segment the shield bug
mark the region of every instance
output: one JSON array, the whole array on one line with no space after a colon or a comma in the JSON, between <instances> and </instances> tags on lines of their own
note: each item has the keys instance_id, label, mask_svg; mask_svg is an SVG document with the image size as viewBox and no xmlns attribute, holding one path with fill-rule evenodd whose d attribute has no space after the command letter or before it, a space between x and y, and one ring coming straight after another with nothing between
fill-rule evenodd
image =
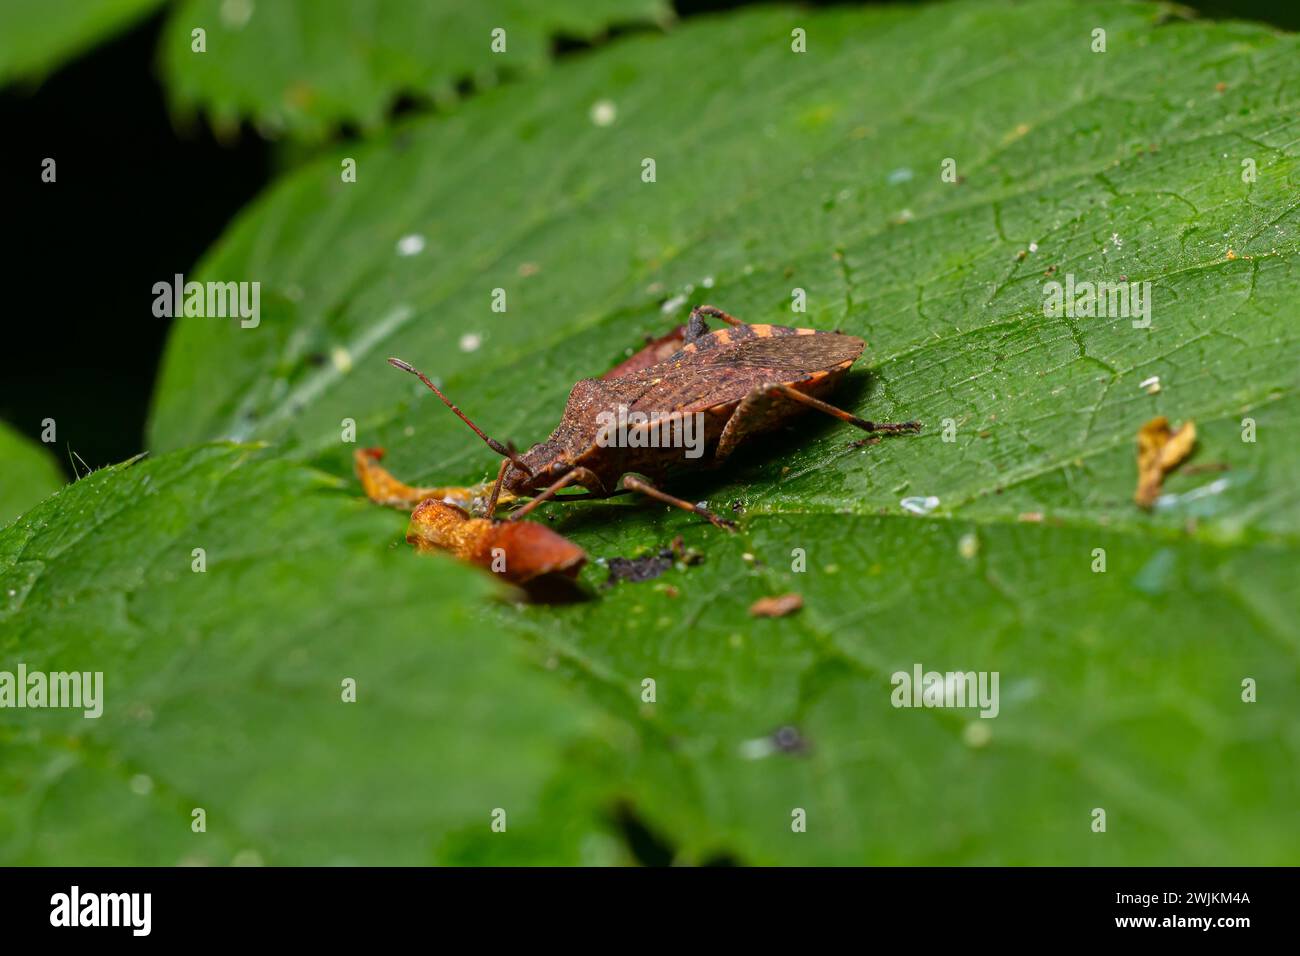
<instances>
[{"instance_id":1,"label":"shield bug","mask_svg":"<svg viewBox=\"0 0 1300 956\"><path fill-rule=\"evenodd\" d=\"M763 324L747 324L714 307L702 304L693 310L676 348L676 331L652 343L600 379L582 379L572 387L562 419L549 438L521 454L486 435L422 373L405 361L390 357L389 363L416 376L503 459L485 511L491 518L502 492L532 499L512 513L508 520L519 520L569 486L583 487L588 494L563 498L602 498L632 490L698 515L723 528L734 531L734 525L700 506L670 495L654 483L669 481L684 472L720 466L747 439L780 427L811 408L873 433L919 432L919 422L887 423L866 421L823 400L864 351L864 340L841 333ZM719 319L729 327L710 332L705 317Z\"/></svg>"}]
</instances>

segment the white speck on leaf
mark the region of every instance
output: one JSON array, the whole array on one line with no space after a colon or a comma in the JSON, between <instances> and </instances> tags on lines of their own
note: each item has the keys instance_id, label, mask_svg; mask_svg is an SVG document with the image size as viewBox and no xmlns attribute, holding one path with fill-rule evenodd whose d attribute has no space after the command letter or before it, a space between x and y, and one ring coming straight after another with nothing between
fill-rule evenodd
<instances>
[{"instance_id":1,"label":"white speck on leaf","mask_svg":"<svg viewBox=\"0 0 1300 956\"><path fill-rule=\"evenodd\" d=\"M968 532L959 539L958 546L958 550L961 557L967 560L971 560L978 554L980 545L978 536L973 532Z\"/></svg>"},{"instance_id":2,"label":"white speck on leaf","mask_svg":"<svg viewBox=\"0 0 1300 956\"><path fill-rule=\"evenodd\" d=\"M220 9L220 15L223 25L233 30L240 30L248 23L254 13L254 5L252 0L223 0Z\"/></svg>"},{"instance_id":3,"label":"white speck on leaf","mask_svg":"<svg viewBox=\"0 0 1300 956\"><path fill-rule=\"evenodd\" d=\"M935 496L909 496L900 500L900 507L911 514L925 515L937 508L941 500Z\"/></svg>"},{"instance_id":4,"label":"white speck on leaf","mask_svg":"<svg viewBox=\"0 0 1300 956\"><path fill-rule=\"evenodd\" d=\"M590 110L590 118L593 124L599 127L607 127L613 124L617 117L617 109L612 100L602 99L593 104Z\"/></svg>"},{"instance_id":5,"label":"white speck on leaf","mask_svg":"<svg viewBox=\"0 0 1300 956\"><path fill-rule=\"evenodd\" d=\"M1230 486L1231 482L1228 478L1219 478L1212 482L1181 494L1163 494L1156 501L1155 506L1160 509L1172 507L1220 494Z\"/></svg>"},{"instance_id":6,"label":"white speck on leaf","mask_svg":"<svg viewBox=\"0 0 1300 956\"><path fill-rule=\"evenodd\" d=\"M672 313L686 303L687 299L687 295L678 295L666 300L661 307L661 312L665 314Z\"/></svg>"},{"instance_id":7,"label":"white speck on leaf","mask_svg":"<svg viewBox=\"0 0 1300 956\"><path fill-rule=\"evenodd\" d=\"M776 752L777 748L773 740L769 737L761 737L752 739L742 742L739 748L741 756L749 760L763 759L770 756Z\"/></svg>"},{"instance_id":8,"label":"white speck on leaf","mask_svg":"<svg viewBox=\"0 0 1300 956\"><path fill-rule=\"evenodd\" d=\"M416 255L423 251L425 247L425 239L422 235L413 233L405 236L398 240L396 248L399 255L404 256L411 256Z\"/></svg>"}]
</instances>

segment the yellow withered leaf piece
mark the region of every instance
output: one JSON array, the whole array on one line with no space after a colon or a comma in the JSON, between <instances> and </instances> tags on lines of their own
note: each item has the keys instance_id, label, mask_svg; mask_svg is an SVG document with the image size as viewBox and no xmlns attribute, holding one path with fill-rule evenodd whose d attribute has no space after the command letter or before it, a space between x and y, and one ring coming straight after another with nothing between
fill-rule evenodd
<instances>
[{"instance_id":1,"label":"yellow withered leaf piece","mask_svg":"<svg viewBox=\"0 0 1300 956\"><path fill-rule=\"evenodd\" d=\"M485 505L491 488L491 483L465 487L414 487L400 481L378 463L385 456L382 448L364 448L354 452L354 465L356 473L368 497L375 503L407 511L412 510L424 500L432 498L457 506L468 512L481 510L480 506ZM514 501L516 496L503 489L497 503L504 504Z\"/></svg>"},{"instance_id":2,"label":"yellow withered leaf piece","mask_svg":"<svg viewBox=\"0 0 1300 956\"><path fill-rule=\"evenodd\" d=\"M1134 499L1140 507L1151 508L1160 494L1164 476L1189 455L1196 441L1195 421L1187 420L1176 430L1171 430L1166 416L1159 416L1144 424L1138 433L1138 484Z\"/></svg>"}]
</instances>

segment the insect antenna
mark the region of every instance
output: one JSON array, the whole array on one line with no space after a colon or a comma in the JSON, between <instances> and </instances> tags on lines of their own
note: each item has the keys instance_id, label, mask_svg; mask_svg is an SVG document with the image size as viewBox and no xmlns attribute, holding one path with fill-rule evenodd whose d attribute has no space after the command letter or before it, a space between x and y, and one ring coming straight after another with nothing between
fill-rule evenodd
<instances>
[{"instance_id":1,"label":"insect antenna","mask_svg":"<svg viewBox=\"0 0 1300 956\"><path fill-rule=\"evenodd\" d=\"M464 422L495 452L509 459L511 463L529 476L533 474L532 470L520 459L512 446L505 445L488 436L473 422L423 373L410 364L398 358L390 357L387 362L397 368L415 375L421 382L434 392L451 411Z\"/></svg>"}]
</instances>

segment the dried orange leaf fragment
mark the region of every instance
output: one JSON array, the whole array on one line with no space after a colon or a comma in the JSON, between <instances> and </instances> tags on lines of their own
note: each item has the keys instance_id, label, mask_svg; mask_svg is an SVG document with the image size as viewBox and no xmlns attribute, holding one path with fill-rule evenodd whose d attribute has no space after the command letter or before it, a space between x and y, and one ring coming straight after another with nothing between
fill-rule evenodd
<instances>
[{"instance_id":1,"label":"dried orange leaf fragment","mask_svg":"<svg viewBox=\"0 0 1300 956\"><path fill-rule=\"evenodd\" d=\"M379 504L412 511L406 540L419 551L446 551L469 563L499 573L507 580L520 585L553 572L574 579L587 559L583 549L542 525L527 521L509 522L472 517L467 508L483 508L491 486L422 488L406 485L377 463L384 456L381 448L358 449L354 456L355 470L369 499ZM499 501L513 500L514 496L502 491Z\"/></svg>"},{"instance_id":2,"label":"dried orange leaf fragment","mask_svg":"<svg viewBox=\"0 0 1300 956\"><path fill-rule=\"evenodd\" d=\"M410 486L400 481L378 463L384 456L383 448L364 448L354 452L354 469L369 499L378 504L409 511L424 500L433 498L470 511L486 503L491 487L490 483L467 487L457 486L431 488ZM498 502L502 504L515 500L515 496L503 489Z\"/></svg>"},{"instance_id":3,"label":"dried orange leaf fragment","mask_svg":"<svg viewBox=\"0 0 1300 956\"><path fill-rule=\"evenodd\" d=\"M1171 429L1166 416L1159 416L1146 423L1138 432L1138 484L1134 499L1140 507L1151 508L1160 494L1164 476L1189 455L1196 441L1195 421L1188 420L1176 429Z\"/></svg>"},{"instance_id":4,"label":"dried orange leaf fragment","mask_svg":"<svg viewBox=\"0 0 1300 956\"><path fill-rule=\"evenodd\" d=\"M784 595L764 597L754 602L748 610L751 615L757 617L782 617L795 612L803 607L803 600L801 595L797 593L789 593Z\"/></svg>"},{"instance_id":5,"label":"dried orange leaf fragment","mask_svg":"<svg viewBox=\"0 0 1300 956\"><path fill-rule=\"evenodd\" d=\"M508 581L522 584L542 575L556 573L575 578L587 558L581 548L545 526L529 521L496 521L472 517L460 508L431 497L420 503L412 513L406 540L421 552L436 550L449 552L462 560L500 574Z\"/></svg>"}]
</instances>

